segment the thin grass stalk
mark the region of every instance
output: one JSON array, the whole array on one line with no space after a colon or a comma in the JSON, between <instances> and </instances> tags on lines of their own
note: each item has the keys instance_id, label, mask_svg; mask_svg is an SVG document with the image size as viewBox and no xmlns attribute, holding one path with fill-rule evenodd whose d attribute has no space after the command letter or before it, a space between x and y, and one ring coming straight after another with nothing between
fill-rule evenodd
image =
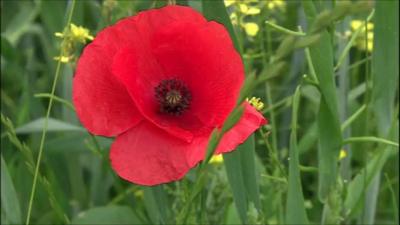
<instances>
[{"instance_id":1,"label":"thin grass stalk","mask_svg":"<svg viewBox=\"0 0 400 225\"><path fill-rule=\"evenodd\" d=\"M57 61L57 65L53 82L51 90L51 98L50 96L48 105L44 122L44 125L40 142L39 150L37 159L33 181L28 207L27 215L25 225L29 225L31 216L32 207L36 189L38 177L39 170L43 152L44 144L46 138L46 134L48 125L48 122L53 104L53 97L55 93L55 91L61 68L61 60ZM66 25L67 28L71 22L73 13L75 6L76 0L72 0L71 5L70 11L68 17ZM60 59L63 55L64 51L63 52L62 48L59 55ZM64 37L63 42L66 41Z\"/></svg>"}]
</instances>

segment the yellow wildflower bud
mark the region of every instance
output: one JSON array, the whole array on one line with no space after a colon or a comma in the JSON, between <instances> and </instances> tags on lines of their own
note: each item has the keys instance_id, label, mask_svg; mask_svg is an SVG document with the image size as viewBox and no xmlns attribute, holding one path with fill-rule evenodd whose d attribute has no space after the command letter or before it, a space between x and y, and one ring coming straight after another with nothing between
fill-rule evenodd
<instances>
[{"instance_id":1,"label":"yellow wildflower bud","mask_svg":"<svg viewBox=\"0 0 400 225\"><path fill-rule=\"evenodd\" d=\"M233 25L237 25L238 23L238 17L236 13L232 13L231 15L230 13L230 19Z\"/></svg>"},{"instance_id":2,"label":"yellow wildflower bud","mask_svg":"<svg viewBox=\"0 0 400 225\"><path fill-rule=\"evenodd\" d=\"M353 32L361 28L359 35L356 40L355 42L355 46L359 49L365 51L371 52L373 49L373 40L374 36L373 32L374 24L369 22L366 25L365 22L361 20L352 20L350 24L351 29ZM365 40L365 39L367 39L367 44Z\"/></svg>"},{"instance_id":3,"label":"yellow wildflower bud","mask_svg":"<svg viewBox=\"0 0 400 225\"><path fill-rule=\"evenodd\" d=\"M368 52L372 52L373 48L373 41L370 41L370 39L367 43L367 50Z\"/></svg>"},{"instance_id":4,"label":"yellow wildflower bud","mask_svg":"<svg viewBox=\"0 0 400 225\"><path fill-rule=\"evenodd\" d=\"M273 9L280 8L284 8L285 6L285 2L282 0L271 0L269 1L268 1L267 5L268 9L272 10Z\"/></svg>"},{"instance_id":5,"label":"yellow wildflower bud","mask_svg":"<svg viewBox=\"0 0 400 225\"><path fill-rule=\"evenodd\" d=\"M260 99L260 98L253 97L250 99L246 98L246 101L256 109L259 111L260 111L264 108L264 104Z\"/></svg>"},{"instance_id":6,"label":"yellow wildflower bud","mask_svg":"<svg viewBox=\"0 0 400 225\"><path fill-rule=\"evenodd\" d=\"M339 155L339 160L341 160L346 157L347 157L347 151L343 149L341 149Z\"/></svg>"},{"instance_id":7,"label":"yellow wildflower bud","mask_svg":"<svg viewBox=\"0 0 400 225\"><path fill-rule=\"evenodd\" d=\"M239 8L242 13L246 14L246 13L248 10L248 6L245 4L239 4Z\"/></svg>"},{"instance_id":8,"label":"yellow wildflower bud","mask_svg":"<svg viewBox=\"0 0 400 225\"><path fill-rule=\"evenodd\" d=\"M245 23L243 24L245 31L248 34L246 35L252 36L256 36L259 30L259 26L255 23L251 22L247 23Z\"/></svg>"},{"instance_id":9,"label":"yellow wildflower bud","mask_svg":"<svg viewBox=\"0 0 400 225\"><path fill-rule=\"evenodd\" d=\"M364 22L365 21L358 20L355 20L351 21L350 25L352 29L353 30L357 30L360 26L364 26L365 27ZM368 22L366 26L368 31L369 31L373 30L374 26L374 24L370 22ZM364 28L363 29L365 32L365 28Z\"/></svg>"},{"instance_id":10,"label":"yellow wildflower bud","mask_svg":"<svg viewBox=\"0 0 400 225\"><path fill-rule=\"evenodd\" d=\"M138 198L143 198L144 194L143 190L137 190L134 192L134 196Z\"/></svg>"},{"instance_id":11,"label":"yellow wildflower bud","mask_svg":"<svg viewBox=\"0 0 400 225\"><path fill-rule=\"evenodd\" d=\"M89 30L81 26L77 26L74 24L70 24L70 28L71 36L72 39L78 42L85 43L86 43L86 40L93 40L93 35L92 37L89 33Z\"/></svg>"},{"instance_id":12,"label":"yellow wildflower bud","mask_svg":"<svg viewBox=\"0 0 400 225\"><path fill-rule=\"evenodd\" d=\"M59 61L63 63L67 63L70 62L71 58L72 60L72 56L58 56L53 58L54 60Z\"/></svg>"},{"instance_id":13,"label":"yellow wildflower bud","mask_svg":"<svg viewBox=\"0 0 400 225\"><path fill-rule=\"evenodd\" d=\"M251 15L255 15L260 14L261 10L259 8L255 7L249 7L247 12L244 14Z\"/></svg>"},{"instance_id":14,"label":"yellow wildflower bud","mask_svg":"<svg viewBox=\"0 0 400 225\"><path fill-rule=\"evenodd\" d=\"M353 30L357 30L363 23L362 21L358 20L355 20L351 21L350 25Z\"/></svg>"},{"instance_id":15,"label":"yellow wildflower bud","mask_svg":"<svg viewBox=\"0 0 400 225\"><path fill-rule=\"evenodd\" d=\"M217 154L219 155L213 155L210 160L209 163L214 164L221 164L223 162L223 158L222 154Z\"/></svg>"},{"instance_id":16,"label":"yellow wildflower bud","mask_svg":"<svg viewBox=\"0 0 400 225\"><path fill-rule=\"evenodd\" d=\"M235 0L224 0L224 3L226 7L228 7L232 5L237 1Z\"/></svg>"},{"instance_id":17,"label":"yellow wildflower bud","mask_svg":"<svg viewBox=\"0 0 400 225\"><path fill-rule=\"evenodd\" d=\"M54 34L55 36L60 38L64 37L64 34L60 32L55 32Z\"/></svg>"}]
</instances>

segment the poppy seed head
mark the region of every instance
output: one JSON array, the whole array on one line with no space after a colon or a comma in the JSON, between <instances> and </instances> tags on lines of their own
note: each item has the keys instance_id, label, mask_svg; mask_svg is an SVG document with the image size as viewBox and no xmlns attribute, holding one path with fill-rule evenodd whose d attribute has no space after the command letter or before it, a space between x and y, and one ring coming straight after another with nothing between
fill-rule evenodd
<instances>
[{"instance_id":1,"label":"poppy seed head","mask_svg":"<svg viewBox=\"0 0 400 225\"><path fill-rule=\"evenodd\" d=\"M187 110L190 105L191 97L189 90L185 84L180 80L174 78L172 79L164 80L160 82L158 86L155 87L155 96L157 100L160 105L160 112L165 113L172 115L180 115L186 110Z\"/></svg>"}]
</instances>

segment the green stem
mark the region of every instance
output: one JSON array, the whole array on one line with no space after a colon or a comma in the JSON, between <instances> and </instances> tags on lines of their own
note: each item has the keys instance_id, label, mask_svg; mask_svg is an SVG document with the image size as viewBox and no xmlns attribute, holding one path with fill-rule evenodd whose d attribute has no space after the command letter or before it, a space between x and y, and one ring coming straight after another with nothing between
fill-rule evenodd
<instances>
[{"instance_id":1,"label":"green stem","mask_svg":"<svg viewBox=\"0 0 400 225\"><path fill-rule=\"evenodd\" d=\"M396 195L392 185L392 183L389 178L387 174L385 172L385 178L387 182L390 193L392 197L392 203L394 210L394 216L395 224L399 224L398 205L396 201Z\"/></svg>"},{"instance_id":2,"label":"green stem","mask_svg":"<svg viewBox=\"0 0 400 225\"><path fill-rule=\"evenodd\" d=\"M375 142L390 145L395 147L399 147L399 144L386 139L371 136L368 136L364 137L354 137L348 138L342 141L343 145L351 143L362 142Z\"/></svg>"},{"instance_id":3,"label":"green stem","mask_svg":"<svg viewBox=\"0 0 400 225\"><path fill-rule=\"evenodd\" d=\"M302 32L293 31L289 29L283 27L275 24L268 21L265 21L265 24L269 25L270 27L274 28L279 31L286 34L297 36L306 36L306 34Z\"/></svg>"},{"instance_id":4,"label":"green stem","mask_svg":"<svg viewBox=\"0 0 400 225\"><path fill-rule=\"evenodd\" d=\"M289 106L292 100L292 97L294 96L287 96L289 97L285 97L285 98L280 100L272 105L267 107L266 109L262 110L263 115L264 114L271 111L272 110L274 110L282 106Z\"/></svg>"},{"instance_id":5,"label":"green stem","mask_svg":"<svg viewBox=\"0 0 400 225\"><path fill-rule=\"evenodd\" d=\"M315 70L313 63L311 59L311 56L309 48L305 48L305 53L307 62L310 72L310 76L313 81L318 85L319 85L319 83Z\"/></svg>"},{"instance_id":6,"label":"green stem","mask_svg":"<svg viewBox=\"0 0 400 225\"><path fill-rule=\"evenodd\" d=\"M352 115L345 121L343 123L341 127L342 132L343 131L353 122L362 114L367 107L365 106L367 105L364 105L361 107Z\"/></svg>"},{"instance_id":7,"label":"green stem","mask_svg":"<svg viewBox=\"0 0 400 225\"><path fill-rule=\"evenodd\" d=\"M35 194L37 183L40 164L42 157L44 144L46 136L46 134L48 126L48 121L52 107L53 103L54 95L61 67L61 61L58 61L52 86L51 93L47 109L46 116L44 121L44 125L40 142L39 151L36 164L35 170L32 187L30 195L30 199L29 201L27 215L25 225L29 225L30 221L31 214L33 202ZM70 24L72 17L75 5L76 0L72 0L71 6L67 22L67 26ZM63 54L63 50L60 50L60 58ZM65 39L65 37L63 41L64 43Z\"/></svg>"},{"instance_id":8,"label":"green stem","mask_svg":"<svg viewBox=\"0 0 400 225\"><path fill-rule=\"evenodd\" d=\"M358 67L359 66L365 63L366 63L372 59L372 57L370 56L361 60L357 61L354 63L348 66L348 70L351 70Z\"/></svg>"},{"instance_id":9,"label":"green stem","mask_svg":"<svg viewBox=\"0 0 400 225\"><path fill-rule=\"evenodd\" d=\"M67 107L73 111L75 111L73 104L66 100L57 96L53 95L52 95L49 93L37 93L39 94L35 94L34 97L41 98L54 98L52 99L63 104Z\"/></svg>"},{"instance_id":10,"label":"green stem","mask_svg":"<svg viewBox=\"0 0 400 225\"><path fill-rule=\"evenodd\" d=\"M374 14L374 10L372 10L372 11L367 18L367 19L364 24L357 29L353 34L350 40L344 49L338 60L338 62L334 69L336 71L340 66L344 60L347 54L349 53L350 49L353 45L353 44L361 31L364 27L365 30L367 30L366 26L368 22L369 21L371 20Z\"/></svg>"}]
</instances>

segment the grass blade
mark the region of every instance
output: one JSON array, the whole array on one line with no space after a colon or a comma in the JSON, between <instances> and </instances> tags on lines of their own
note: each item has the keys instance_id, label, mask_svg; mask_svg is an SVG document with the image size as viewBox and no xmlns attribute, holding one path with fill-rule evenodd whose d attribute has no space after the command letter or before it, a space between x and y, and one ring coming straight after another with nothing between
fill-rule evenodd
<instances>
[{"instance_id":1,"label":"grass blade","mask_svg":"<svg viewBox=\"0 0 400 225\"><path fill-rule=\"evenodd\" d=\"M261 212L261 204L259 196L258 174L256 174L255 159L255 138L253 134L241 145L237 149L236 151L240 152L241 158L241 165L244 185L246 189L246 192L248 196L248 200L253 202L256 208Z\"/></svg>"},{"instance_id":2,"label":"grass blade","mask_svg":"<svg viewBox=\"0 0 400 225\"><path fill-rule=\"evenodd\" d=\"M388 159L395 154L398 154L398 150L391 146L387 146L386 148L380 150L370 159L368 163L362 171L358 174L356 176L350 183L348 187L347 193L344 205L345 207L345 211L347 215L351 215L356 212L363 196L365 190L365 186L369 186L373 179L381 170ZM391 128L392 133L391 135L391 139L398 139L398 130L399 126L398 121L393 124Z\"/></svg>"},{"instance_id":3,"label":"grass blade","mask_svg":"<svg viewBox=\"0 0 400 225\"><path fill-rule=\"evenodd\" d=\"M132 210L126 206L117 206L111 206L97 207L93 208L81 213L75 218L72 220L71 224L143 224L143 222L139 220Z\"/></svg>"},{"instance_id":4,"label":"grass blade","mask_svg":"<svg viewBox=\"0 0 400 225\"><path fill-rule=\"evenodd\" d=\"M396 88L398 84L399 64L398 66L399 54L398 50L399 46L399 1L377 1L376 6L376 10L374 34L374 49L372 62L373 66L373 87L372 91L373 105L374 112L377 117L378 131L383 137L386 136L393 117ZM392 51L386 48L391 45Z\"/></svg>"},{"instance_id":5,"label":"grass blade","mask_svg":"<svg viewBox=\"0 0 400 225\"><path fill-rule=\"evenodd\" d=\"M386 137L392 122L393 114L398 82L399 66L398 67L399 54L398 50L399 46L399 29L399 1L378 1L376 4L376 13L374 33L374 49L372 61L373 66L372 77L373 84L372 93L372 109L377 119L378 133L378 137ZM380 178L380 168L373 181L368 187L362 220L361 222L367 224L373 224L375 219L375 214L377 206L377 200L379 192ZM391 46L394 50L387 50L387 46Z\"/></svg>"},{"instance_id":6,"label":"grass blade","mask_svg":"<svg viewBox=\"0 0 400 225\"><path fill-rule=\"evenodd\" d=\"M169 205L166 202L166 197L163 189L161 185L157 186L151 187L143 187L144 189L144 201L146 209L148 213L153 224L162 224L166 223L167 219L167 213L166 211L168 207L165 206Z\"/></svg>"},{"instance_id":7,"label":"grass blade","mask_svg":"<svg viewBox=\"0 0 400 225\"><path fill-rule=\"evenodd\" d=\"M325 30L321 32L320 41L309 47L311 59L318 79L321 93L321 98L319 110L317 118L319 134L319 150L318 154L319 174L319 197L322 202L324 202L336 181L337 169L337 158L341 146L342 138L337 105L336 88L334 80L333 67L333 57L331 37L329 33ZM316 18L317 14L313 1L304 0L303 3L304 9L308 20L308 24L312 24Z\"/></svg>"},{"instance_id":8,"label":"grass blade","mask_svg":"<svg viewBox=\"0 0 400 225\"><path fill-rule=\"evenodd\" d=\"M6 164L2 155L1 158L1 207L2 215L1 224L21 224L21 211L19 202L15 188Z\"/></svg>"},{"instance_id":9,"label":"grass blade","mask_svg":"<svg viewBox=\"0 0 400 225\"><path fill-rule=\"evenodd\" d=\"M57 119L52 118L48 118L47 125L47 132L51 132L72 131L76 131L85 132L85 130L81 127L68 123L62 121ZM16 133L19 134L24 134L36 132L41 132L44 124L45 122L45 118L39 118L37 119L32 121L17 128L16 129Z\"/></svg>"},{"instance_id":10,"label":"grass blade","mask_svg":"<svg viewBox=\"0 0 400 225\"><path fill-rule=\"evenodd\" d=\"M307 214L304 205L304 199L302 190L300 173L298 152L297 143L297 116L298 108L300 100L300 87L298 87L295 92L293 100L292 119L292 123L290 139L290 150L289 157L290 155L289 166L288 191L286 205L286 224L308 224Z\"/></svg>"},{"instance_id":11,"label":"grass blade","mask_svg":"<svg viewBox=\"0 0 400 225\"><path fill-rule=\"evenodd\" d=\"M233 196L239 216L242 222L242 223L246 223L247 219L247 210L248 208L246 192L246 188L244 184L244 180L242 171L243 171L240 157L242 153L238 150L233 151L233 152L223 155L225 167L229 183L233 193Z\"/></svg>"}]
</instances>

